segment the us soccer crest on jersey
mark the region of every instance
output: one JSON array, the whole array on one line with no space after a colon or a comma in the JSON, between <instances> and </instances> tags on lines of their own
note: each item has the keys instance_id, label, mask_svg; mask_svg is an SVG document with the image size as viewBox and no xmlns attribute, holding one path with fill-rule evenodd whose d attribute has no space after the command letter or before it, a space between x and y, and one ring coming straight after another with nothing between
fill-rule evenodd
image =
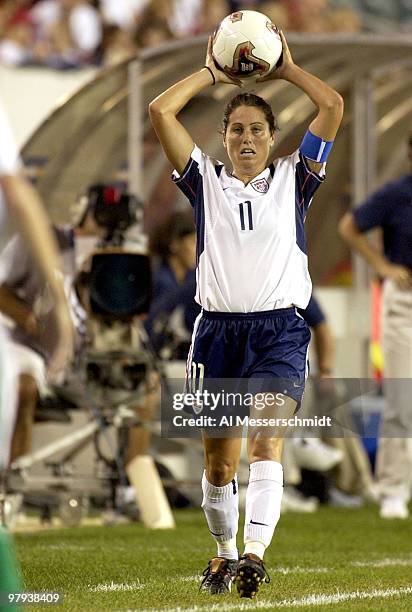
<instances>
[{"instance_id":1,"label":"us soccer crest on jersey","mask_svg":"<svg viewBox=\"0 0 412 612\"><path fill-rule=\"evenodd\" d=\"M269 184L267 180L263 178L264 179L259 179L251 181L251 186L259 193L266 193L269 189Z\"/></svg>"}]
</instances>

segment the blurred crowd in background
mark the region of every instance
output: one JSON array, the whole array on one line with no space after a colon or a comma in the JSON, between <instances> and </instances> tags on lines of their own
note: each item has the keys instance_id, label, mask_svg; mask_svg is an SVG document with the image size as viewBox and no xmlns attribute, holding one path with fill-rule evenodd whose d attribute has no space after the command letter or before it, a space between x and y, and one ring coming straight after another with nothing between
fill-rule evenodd
<instances>
[{"instance_id":1,"label":"blurred crowd in background","mask_svg":"<svg viewBox=\"0 0 412 612\"><path fill-rule=\"evenodd\" d=\"M0 0L0 64L12 66L43 65L58 69L69 69L89 65L106 66L125 60L143 48L153 47L169 41L211 32L224 17L231 12L242 8L260 10L269 16L273 22L286 31L338 33L395 30L412 31L412 2L408 0L291 0L46 0Z\"/></svg>"}]
</instances>

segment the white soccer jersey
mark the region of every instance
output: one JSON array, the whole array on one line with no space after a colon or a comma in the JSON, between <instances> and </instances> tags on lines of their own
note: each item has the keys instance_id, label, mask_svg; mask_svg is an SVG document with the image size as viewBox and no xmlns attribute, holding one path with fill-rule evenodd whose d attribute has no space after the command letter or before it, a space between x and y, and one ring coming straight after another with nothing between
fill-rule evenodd
<instances>
[{"instance_id":1,"label":"white soccer jersey","mask_svg":"<svg viewBox=\"0 0 412 612\"><path fill-rule=\"evenodd\" d=\"M247 185L230 174L222 163L207 156L195 145L188 164L181 176L174 170L173 179L187 197L194 208L197 228L197 289L195 299L207 311L248 313L283 308L293 304L300 308L305 308L309 301L312 287L308 269L304 228L305 217L315 192L324 177L316 174L310 170L299 150L267 167Z\"/></svg>"}]
</instances>

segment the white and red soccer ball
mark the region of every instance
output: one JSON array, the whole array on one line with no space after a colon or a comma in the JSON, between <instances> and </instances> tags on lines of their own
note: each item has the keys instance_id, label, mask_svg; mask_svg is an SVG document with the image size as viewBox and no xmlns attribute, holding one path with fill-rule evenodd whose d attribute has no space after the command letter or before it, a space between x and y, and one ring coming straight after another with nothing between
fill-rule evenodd
<instances>
[{"instance_id":1,"label":"white and red soccer ball","mask_svg":"<svg viewBox=\"0 0 412 612\"><path fill-rule=\"evenodd\" d=\"M282 42L277 28L266 15L256 11L246 10L241 10L227 16L220 24L215 33L212 44L212 53L215 61L222 70L231 77L243 78L253 76L265 76L275 67L282 53Z\"/></svg>"}]
</instances>

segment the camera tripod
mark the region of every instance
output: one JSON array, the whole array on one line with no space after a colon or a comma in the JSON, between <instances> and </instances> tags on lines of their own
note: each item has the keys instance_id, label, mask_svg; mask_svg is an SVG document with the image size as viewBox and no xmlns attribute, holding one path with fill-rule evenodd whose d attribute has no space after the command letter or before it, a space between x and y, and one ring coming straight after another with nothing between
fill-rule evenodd
<instances>
[{"instance_id":1,"label":"camera tripod","mask_svg":"<svg viewBox=\"0 0 412 612\"><path fill-rule=\"evenodd\" d=\"M90 350L85 352L71 378L71 383L56 389L56 405L61 413L68 400L71 406L86 408L90 415L90 420L79 428L14 461L7 475L7 484L10 489L25 495L26 500L41 508L41 517L47 521L56 509L65 527L79 525L87 513L90 498L104 499L107 507L118 515L125 515L127 500L124 495L128 480L125 465L130 427L147 426L137 416L134 407L145 395L147 369L157 370L160 376L164 377L161 365L154 361L153 355L140 347L138 351L114 351ZM78 474L73 472L72 463L81 452L91 444L94 450L94 471L90 474ZM47 474L39 476L32 473L34 468L42 464L47 468ZM4 493L2 523L7 522L5 516ZM134 487L144 488L141 483L134 482Z\"/></svg>"}]
</instances>

